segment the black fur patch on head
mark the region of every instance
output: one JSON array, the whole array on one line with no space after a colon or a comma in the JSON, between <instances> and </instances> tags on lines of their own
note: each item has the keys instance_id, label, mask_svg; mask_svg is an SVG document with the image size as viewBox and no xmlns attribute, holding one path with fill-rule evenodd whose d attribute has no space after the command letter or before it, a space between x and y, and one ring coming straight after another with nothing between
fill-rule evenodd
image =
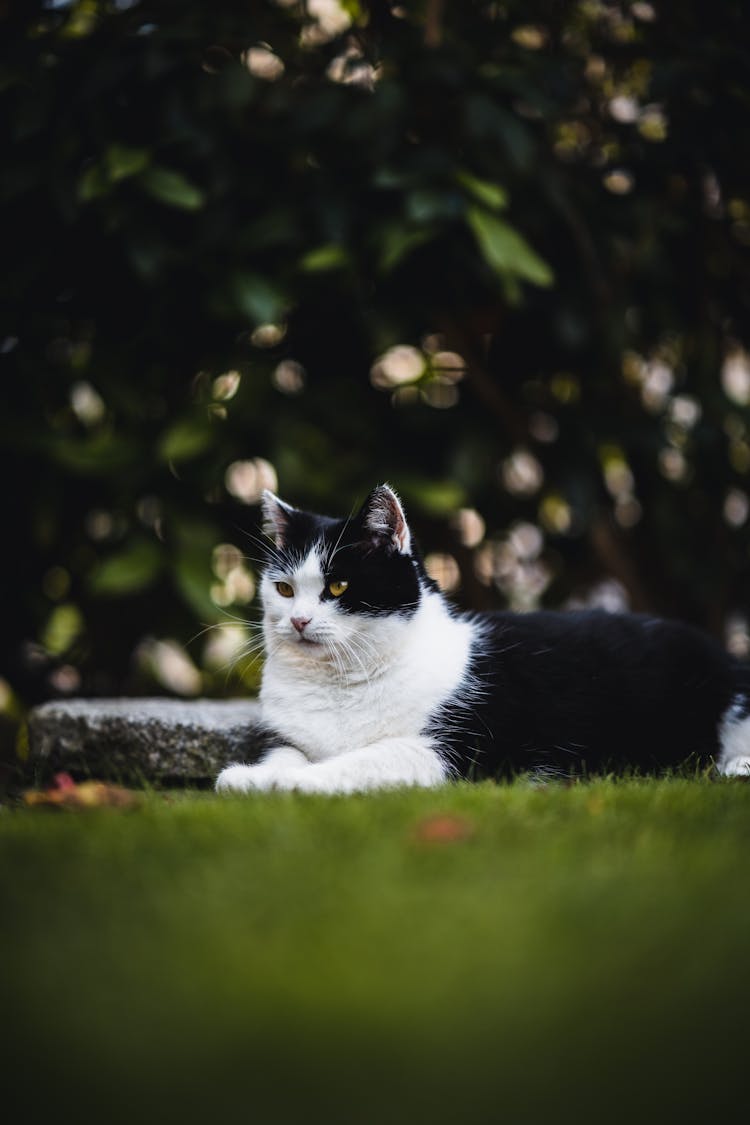
<instances>
[{"instance_id":1,"label":"black fur patch on head","mask_svg":"<svg viewBox=\"0 0 750 1125\"><path fill-rule=\"evenodd\" d=\"M272 512L276 546L268 549L268 569L281 577L291 575L314 547L320 554L324 575L323 600L335 600L343 611L365 615L412 614L416 610L420 595L420 581L428 583L420 557L413 552L405 553L395 545L409 533L400 505L391 506L390 497L395 495L383 485L372 492L357 515L346 520L339 520L292 508L281 503L272 511L274 497L264 500L267 526ZM373 497L378 510L392 512L399 540L393 540L380 525L373 531ZM337 597L330 593L329 586L331 582L347 582L346 591Z\"/></svg>"}]
</instances>

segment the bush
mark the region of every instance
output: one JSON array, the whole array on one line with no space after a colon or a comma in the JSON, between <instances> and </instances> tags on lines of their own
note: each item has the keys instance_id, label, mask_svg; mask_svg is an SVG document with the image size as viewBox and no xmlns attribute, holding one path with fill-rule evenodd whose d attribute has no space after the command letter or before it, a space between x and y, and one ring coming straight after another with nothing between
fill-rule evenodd
<instances>
[{"instance_id":1,"label":"bush","mask_svg":"<svg viewBox=\"0 0 750 1125\"><path fill-rule=\"evenodd\" d=\"M683 616L746 645L750 367L747 354L750 216L747 145L748 59L742 3L664 5L596 0L408 4L134 0L5 4L0 93L5 136L1 450L9 511L5 552L4 697L150 689L229 692L251 688L258 671L221 671L245 635L233 618L253 614L255 504L264 483L301 505L344 513L382 478L399 488L436 569L470 606L556 604L603 594L639 608ZM229 622L207 650L199 629Z\"/></svg>"}]
</instances>

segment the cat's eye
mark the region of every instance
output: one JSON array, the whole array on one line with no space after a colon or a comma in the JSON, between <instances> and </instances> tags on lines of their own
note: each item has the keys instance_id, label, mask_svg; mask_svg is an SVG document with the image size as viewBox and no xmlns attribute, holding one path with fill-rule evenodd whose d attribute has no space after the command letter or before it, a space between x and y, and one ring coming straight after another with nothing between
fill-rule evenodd
<instances>
[{"instance_id":1,"label":"cat's eye","mask_svg":"<svg viewBox=\"0 0 750 1125\"><path fill-rule=\"evenodd\" d=\"M334 580L329 583L328 588L332 596L339 597L345 592L349 584L347 580Z\"/></svg>"},{"instance_id":2,"label":"cat's eye","mask_svg":"<svg viewBox=\"0 0 750 1125\"><path fill-rule=\"evenodd\" d=\"M275 582L276 589L280 595L286 598L290 598L294 596L294 588L287 582L283 581Z\"/></svg>"}]
</instances>

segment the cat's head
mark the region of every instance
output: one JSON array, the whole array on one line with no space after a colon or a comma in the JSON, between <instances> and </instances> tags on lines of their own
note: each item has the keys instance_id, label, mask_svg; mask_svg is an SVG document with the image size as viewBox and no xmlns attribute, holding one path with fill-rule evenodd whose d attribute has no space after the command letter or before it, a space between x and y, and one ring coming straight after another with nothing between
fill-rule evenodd
<instances>
[{"instance_id":1,"label":"cat's head","mask_svg":"<svg viewBox=\"0 0 750 1125\"><path fill-rule=\"evenodd\" d=\"M264 610L264 627L269 655L279 652L293 659L340 661L344 668L360 666L367 668L382 657L382 646L388 644L416 611L424 590L430 585L414 547L402 505L391 487L382 484L372 491L358 513L347 519L333 519L293 508L268 491L263 496L264 529L269 544L261 588Z\"/></svg>"}]
</instances>

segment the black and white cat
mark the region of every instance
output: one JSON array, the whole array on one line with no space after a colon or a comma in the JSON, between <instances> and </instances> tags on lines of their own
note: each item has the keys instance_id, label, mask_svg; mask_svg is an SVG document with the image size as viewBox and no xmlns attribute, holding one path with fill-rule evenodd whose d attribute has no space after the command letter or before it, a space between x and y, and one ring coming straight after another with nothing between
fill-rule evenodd
<instances>
[{"instance_id":1,"label":"black and white cat","mask_svg":"<svg viewBox=\"0 0 750 1125\"><path fill-rule=\"evenodd\" d=\"M692 758L697 764L713 761L723 775L750 775L750 671L723 651L714 641L688 626L639 615L611 615L599 611L465 614L452 610L427 575L395 492L385 484L374 489L355 518L340 521L296 509L265 492L263 506L269 545L262 585L266 658L260 695L268 748L257 764L228 766L217 778L218 791L293 790L327 793L347 793L404 785L434 787L452 778L494 776L532 770L553 774L635 767L644 770L664 769Z\"/></svg>"}]
</instances>

